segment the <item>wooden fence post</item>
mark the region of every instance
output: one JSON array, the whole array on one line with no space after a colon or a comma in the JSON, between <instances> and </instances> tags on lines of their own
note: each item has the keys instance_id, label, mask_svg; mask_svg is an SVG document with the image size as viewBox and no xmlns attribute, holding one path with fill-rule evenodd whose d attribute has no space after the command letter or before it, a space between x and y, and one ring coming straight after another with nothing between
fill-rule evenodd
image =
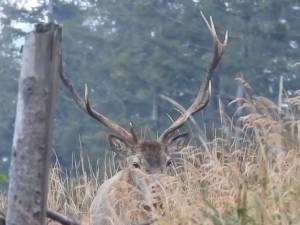
<instances>
[{"instance_id":1,"label":"wooden fence post","mask_svg":"<svg viewBox=\"0 0 300 225\"><path fill-rule=\"evenodd\" d=\"M21 75L19 81L18 99L13 142L10 167L9 182L8 200L6 220L7 225L45 225L47 196L48 188L48 163L51 152L53 131L55 103L58 87L59 74L61 67L61 27L55 24L37 24L35 30L29 34L23 49L23 53Z\"/></svg>"}]
</instances>

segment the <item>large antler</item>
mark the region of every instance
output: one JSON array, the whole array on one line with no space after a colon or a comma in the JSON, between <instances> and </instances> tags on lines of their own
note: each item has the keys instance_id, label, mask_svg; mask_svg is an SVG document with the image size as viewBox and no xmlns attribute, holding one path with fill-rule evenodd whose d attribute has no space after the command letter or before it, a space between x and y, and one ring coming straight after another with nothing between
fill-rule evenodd
<instances>
[{"instance_id":1,"label":"large antler","mask_svg":"<svg viewBox=\"0 0 300 225\"><path fill-rule=\"evenodd\" d=\"M69 91L73 99L78 106L89 115L94 119L98 121L106 127L110 129L122 139L130 144L136 144L137 142L137 138L134 132L133 125L130 125L131 127L130 133L125 129L113 121L102 114L94 110L91 106L89 99L89 94L87 85L85 85L85 94L84 99L81 98L77 92L72 84L71 80L65 76L65 75L62 69L60 75L60 76L65 86Z\"/></svg>"},{"instance_id":2,"label":"large antler","mask_svg":"<svg viewBox=\"0 0 300 225\"><path fill-rule=\"evenodd\" d=\"M182 126L188 119L191 115L205 108L209 101L210 96L211 92L211 79L216 68L222 57L225 48L227 44L228 36L228 32L226 31L224 42L220 42L216 32L212 17L210 17L210 22L208 22L206 18L202 12L201 13L202 17L208 28L213 40L213 56L210 63L208 68L206 70L205 76L198 93L197 96L191 106L172 123L171 126L164 131L159 138L160 142L167 143L173 132Z\"/></svg>"}]
</instances>

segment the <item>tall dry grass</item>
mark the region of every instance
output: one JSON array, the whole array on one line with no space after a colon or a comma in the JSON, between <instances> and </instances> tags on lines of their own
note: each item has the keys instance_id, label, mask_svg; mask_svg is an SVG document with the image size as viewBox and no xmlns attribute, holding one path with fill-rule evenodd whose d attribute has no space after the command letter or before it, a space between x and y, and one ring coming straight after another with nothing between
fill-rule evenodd
<instances>
[{"instance_id":1,"label":"tall dry grass","mask_svg":"<svg viewBox=\"0 0 300 225\"><path fill-rule=\"evenodd\" d=\"M237 111L240 115L237 123L222 111L222 116L228 127L224 129L224 133L215 138L207 144L206 148L189 146L177 155L175 176L162 180L160 198L163 205L152 212L153 217L158 218L156 224L167 225L210 224L218 225L225 224L254 224L277 225L300 224L300 93L296 93L293 97L286 98L285 107L280 107L270 100L263 97L244 97L236 100L230 104L238 104ZM99 171L94 172L89 163L82 160L74 164L74 168L70 171L65 173L58 163L51 169L50 178L49 207L81 220L85 224L89 224L89 207L97 189L101 184ZM108 163L106 170L106 179L112 175L118 170L115 163ZM5 198L0 197L0 207Z\"/></svg>"}]
</instances>

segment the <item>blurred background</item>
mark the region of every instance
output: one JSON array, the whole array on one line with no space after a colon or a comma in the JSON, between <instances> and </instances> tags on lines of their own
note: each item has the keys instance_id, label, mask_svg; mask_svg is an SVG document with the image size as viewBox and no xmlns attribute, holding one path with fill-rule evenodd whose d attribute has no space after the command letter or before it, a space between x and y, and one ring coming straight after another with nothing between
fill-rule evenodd
<instances>
[{"instance_id":1,"label":"blurred background","mask_svg":"<svg viewBox=\"0 0 300 225\"><path fill-rule=\"evenodd\" d=\"M177 113L173 106L161 98L160 95L170 96L186 108L193 100L210 58L212 49L211 38L201 17L200 10L207 16L212 16L221 40L228 29L229 43L221 64L217 71L212 84L213 95L209 106L194 118L200 126L191 133L208 140L222 130L219 112L224 110L231 116L235 111L234 106L228 104L237 97L242 96L237 77L245 79L252 87L249 91L254 94L266 96L276 102L278 98L279 80L283 80L284 93L287 97L300 87L300 67L295 64L300 61L300 2L295 0L167 0L54 0L47 2L36 0L2 0L0 6L0 174L7 174L10 158L10 152L14 127L16 101L21 61L21 49L27 33L31 31L35 23L53 21L63 25L63 58L65 70L82 94L85 83L89 86L93 103L98 110L128 128L130 120L134 123L143 137L155 137L170 124L170 118L176 117ZM107 130L77 108L61 84L56 114L55 142L53 146L53 161L58 160L63 167L68 168L80 154L90 158L92 164L105 159L105 152L108 148ZM183 130L193 129L186 126Z\"/></svg>"}]
</instances>

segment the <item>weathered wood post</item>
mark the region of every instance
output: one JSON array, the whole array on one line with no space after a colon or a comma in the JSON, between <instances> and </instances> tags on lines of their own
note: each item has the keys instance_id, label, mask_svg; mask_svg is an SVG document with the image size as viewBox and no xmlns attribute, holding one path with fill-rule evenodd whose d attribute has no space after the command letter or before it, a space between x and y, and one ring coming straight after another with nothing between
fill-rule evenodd
<instances>
[{"instance_id":1,"label":"weathered wood post","mask_svg":"<svg viewBox=\"0 0 300 225\"><path fill-rule=\"evenodd\" d=\"M23 49L23 53L21 74L19 82L19 87L17 108L10 169L7 213L6 220L6 225L45 225L46 208L48 185L48 163L52 145L53 123L56 96L60 70L61 66L61 26L50 23L48 24L38 24L33 32L29 34Z\"/></svg>"}]
</instances>

